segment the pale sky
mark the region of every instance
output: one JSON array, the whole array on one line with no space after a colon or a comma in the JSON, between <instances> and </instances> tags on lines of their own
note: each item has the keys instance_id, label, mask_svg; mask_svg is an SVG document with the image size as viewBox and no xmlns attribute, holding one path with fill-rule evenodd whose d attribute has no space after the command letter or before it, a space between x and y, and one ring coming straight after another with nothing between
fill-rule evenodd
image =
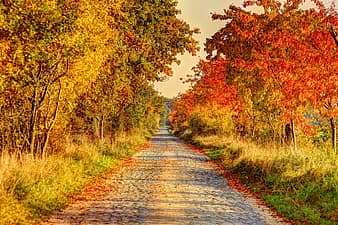
<instances>
[{"instance_id":1,"label":"pale sky","mask_svg":"<svg viewBox=\"0 0 338 225\"><path fill-rule=\"evenodd\" d=\"M211 12L223 13L223 9L227 7L232 3L237 3L242 1L240 0L236 0L232 1L226 0L178 0L178 8L183 12L179 17L181 18L189 24L191 28L199 28L201 34L195 35L195 39L199 41L201 51L194 57L187 53L179 58L181 62L180 66L175 64L172 66L174 74L168 81L156 83L155 87L163 96L171 98L177 96L179 92L183 93L190 86L187 84L183 84L180 78L186 78L186 75L192 74L192 69L198 62L200 58L204 59L206 55L204 51L204 44L207 37L211 37L216 31L225 24L218 21L212 21L211 16Z\"/></svg>"},{"instance_id":2,"label":"pale sky","mask_svg":"<svg viewBox=\"0 0 338 225\"><path fill-rule=\"evenodd\" d=\"M172 66L174 74L168 81L155 83L155 87L163 96L171 98L176 96L180 93L184 93L189 88L189 84L183 84L180 78L186 78L186 75L192 74L192 68L198 63L199 59L205 59L204 45L206 38L211 37L219 29L224 26L224 22L218 21L212 21L211 17L211 13L223 13L225 8L232 4L239 6L242 5L243 0L178 0L178 8L183 12L179 17L181 18L189 24L191 28L200 28L200 34L194 36L197 41L198 39L201 48L200 52L194 57L188 54L178 57L181 61L180 65L175 64ZM338 0L323 0L326 5L330 2Z\"/></svg>"}]
</instances>

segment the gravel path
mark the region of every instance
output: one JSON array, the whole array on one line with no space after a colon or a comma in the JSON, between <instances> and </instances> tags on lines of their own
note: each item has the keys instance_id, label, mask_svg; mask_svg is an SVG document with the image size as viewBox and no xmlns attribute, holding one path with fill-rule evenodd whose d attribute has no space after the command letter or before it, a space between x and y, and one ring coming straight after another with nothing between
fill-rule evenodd
<instances>
[{"instance_id":1,"label":"gravel path","mask_svg":"<svg viewBox=\"0 0 338 225\"><path fill-rule=\"evenodd\" d=\"M282 220L274 217L269 209L256 203L255 199L244 195L230 188L227 182L213 166L208 157L192 150L178 139L168 134L168 130L162 129L159 134L152 139L151 146L137 153L114 173L90 190L62 212L55 213L44 225L51 224L57 225L70 224L88 225L93 224L251 224L269 224L273 225L284 224Z\"/></svg>"}]
</instances>

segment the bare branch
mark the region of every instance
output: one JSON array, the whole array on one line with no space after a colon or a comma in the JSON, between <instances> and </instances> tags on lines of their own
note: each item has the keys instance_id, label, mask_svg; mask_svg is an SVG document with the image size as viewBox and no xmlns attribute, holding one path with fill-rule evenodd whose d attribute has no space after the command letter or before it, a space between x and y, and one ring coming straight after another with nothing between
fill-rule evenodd
<instances>
[{"instance_id":1,"label":"bare branch","mask_svg":"<svg viewBox=\"0 0 338 225\"><path fill-rule=\"evenodd\" d=\"M42 103L44 100L48 91L48 89L50 85L50 83L48 83L44 88L44 90L40 97L39 102L39 108L42 104Z\"/></svg>"},{"instance_id":2,"label":"bare branch","mask_svg":"<svg viewBox=\"0 0 338 225\"><path fill-rule=\"evenodd\" d=\"M334 30L333 27L331 27L329 33L330 31L330 33L334 40L337 46L338 46L338 39L337 34Z\"/></svg>"},{"instance_id":3,"label":"bare branch","mask_svg":"<svg viewBox=\"0 0 338 225\"><path fill-rule=\"evenodd\" d=\"M69 70L69 61L67 58L66 63L66 67L65 71L59 74L57 75L59 76L57 76L50 82L51 84L57 81L61 78L67 75L67 74Z\"/></svg>"}]
</instances>

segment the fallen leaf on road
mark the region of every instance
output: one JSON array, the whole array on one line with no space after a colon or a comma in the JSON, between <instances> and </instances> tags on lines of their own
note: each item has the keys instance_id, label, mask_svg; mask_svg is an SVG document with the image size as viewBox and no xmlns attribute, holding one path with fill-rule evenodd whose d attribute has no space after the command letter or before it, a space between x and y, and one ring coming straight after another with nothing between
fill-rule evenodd
<instances>
[{"instance_id":1,"label":"fallen leaf on road","mask_svg":"<svg viewBox=\"0 0 338 225\"><path fill-rule=\"evenodd\" d=\"M103 211L99 211L98 214L100 215L104 215L106 213Z\"/></svg>"},{"instance_id":2,"label":"fallen leaf on road","mask_svg":"<svg viewBox=\"0 0 338 225\"><path fill-rule=\"evenodd\" d=\"M75 216L71 216L72 221L73 220L76 220L78 218Z\"/></svg>"}]
</instances>

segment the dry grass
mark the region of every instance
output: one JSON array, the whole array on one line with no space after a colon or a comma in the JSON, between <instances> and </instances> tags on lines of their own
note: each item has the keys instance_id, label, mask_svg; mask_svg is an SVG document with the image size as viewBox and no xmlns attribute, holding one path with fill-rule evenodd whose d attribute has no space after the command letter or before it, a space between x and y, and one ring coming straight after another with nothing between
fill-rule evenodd
<instances>
[{"instance_id":1,"label":"dry grass","mask_svg":"<svg viewBox=\"0 0 338 225\"><path fill-rule=\"evenodd\" d=\"M242 181L264 198L267 204L286 216L295 224L327 224L329 225L338 224L338 156L334 151L329 149L312 147L308 145L305 147L300 147L296 150L289 147L279 147L271 145L259 146L253 143L243 141L228 137L208 136L210 137L196 137L191 141L205 149L208 155L214 159L221 159L226 167L241 177Z\"/></svg>"},{"instance_id":2,"label":"dry grass","mask_svg":"<svg viewBox=\"0 0 338 225\"><path fill-rule=\"evenodd\" d=\"M260 165L268 174L272 171L280 171L285 179L290 179L301 176L310 172L318 176L322 176L326 174L338 174L338 155L333 150L327 149L320 149L313 147L302 148L300 147L296 150L290 147L278 147L271 145L259 146L253 143L242 141L229 137L210 136L204 137L199 136L193 139L203 146L224 147L225 149L239 153L238 157L234 160L234 165L242 161L248 161Z\"/></svg>"},{"instance_id":3,"label":"dry grass","mask_svg":"<svg viewBox=\"0 0 338 225\"><path fill-rule=\"evenodd\" d=\"M132 135L120 135L114 143L108 142L100 143L91 141L83 137L78 137L72 140L67 140L63 152L48 157L44 159L33 159L26 154L19 161L16 157L3 153L0 163L0 224L30 224L34 221L39 221L51 212L58 209L67 204L71 196L79 192L91 181L93 177L99 176L102 172L112 167L118 160L131 154L135 149L146 141L144 137L144 132L138 132Z\"/></svg>"}]
</instances>

